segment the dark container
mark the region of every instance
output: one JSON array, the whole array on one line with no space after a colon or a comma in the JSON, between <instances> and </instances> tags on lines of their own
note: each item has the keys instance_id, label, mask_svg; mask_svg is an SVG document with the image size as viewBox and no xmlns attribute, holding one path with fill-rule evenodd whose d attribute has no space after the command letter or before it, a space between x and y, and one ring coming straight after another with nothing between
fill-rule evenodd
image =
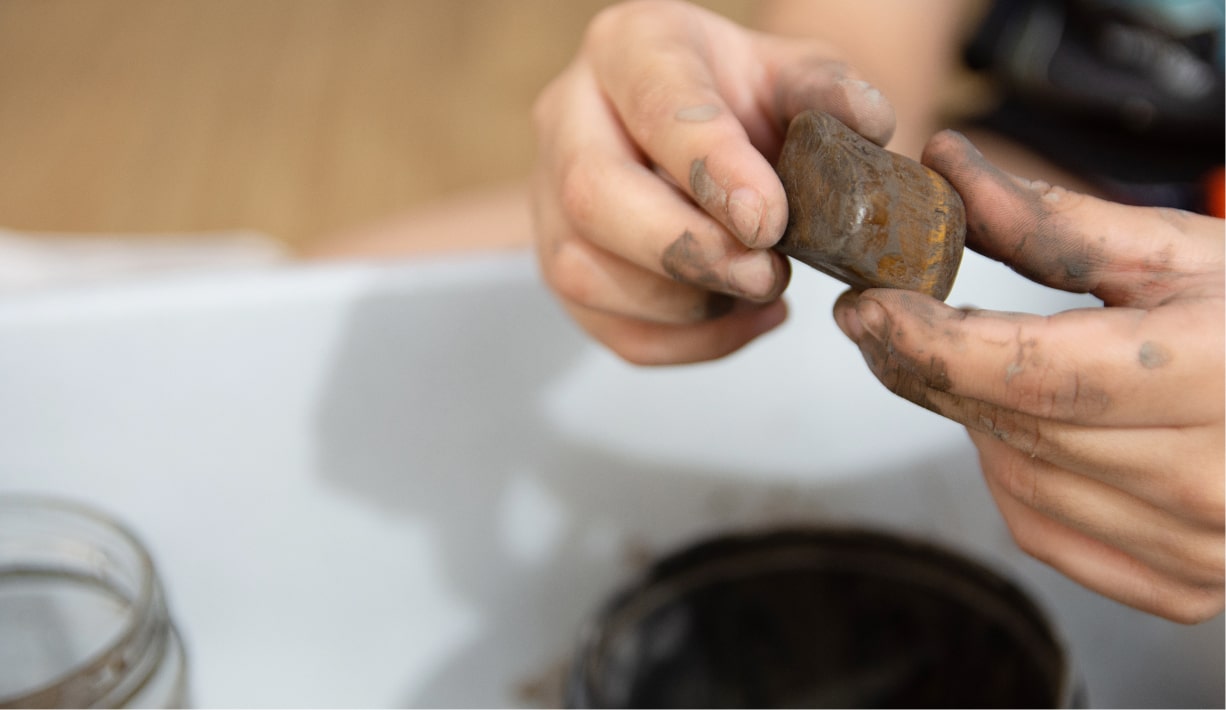
<instances>
[{"instance_id":1,"label":"dark container","mask_svg":"<svg viewBox=\"0 0 1226 710\"><path fill-rule=\"evenodd\" d=\"M565 688L569 707L1078 707L1066 649L1040 609L1016 585L976 562L926 543L875 532L815 529L792 529L717 537L659 560L642 578L616 595L585 630Z\"/></svg>"}]
</instances>

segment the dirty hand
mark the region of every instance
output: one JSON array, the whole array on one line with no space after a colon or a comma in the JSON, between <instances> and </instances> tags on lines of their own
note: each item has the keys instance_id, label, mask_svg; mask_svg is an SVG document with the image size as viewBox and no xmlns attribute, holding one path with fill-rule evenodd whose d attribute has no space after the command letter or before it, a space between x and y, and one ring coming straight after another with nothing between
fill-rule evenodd
<instances>
[{"instance_id":1,"label":"dirty hand","mask_svg":"<svg viewBox=\"0 0 1226 710\"><path fill-rule=\"evenodd\" d=\"M1019 547L1087 587L1146 612L1187 623L1208 619L1223 609L1223 349L1223 221L1173 210L1126 207L1010 176L989 164L961 135L946 131L930 141L923 162L944 175L963 195L968 212L968 246L1051 288L1096 294L1106 307L1065 312L1049 317L953 308L918 294L881 289L843 295L834 308L839 327L858 345L875 376L893 392L966 426L977 448L989 488Z\"/></svg>"},{"instance_id":2,"label":"dirty hand","mask_svg":"<svg viewBox=\"0 0 1226 710\"><path fill-rule=\"evenodd\" d=\"M788 219L785 193L772 168L790 118L808 108L826 111L872 140L884 145L894 129L894 111L880 93L858 78L831 47L817 42L784 39L752 32L714 14L683 3L655 1L612 6L591 22L577 58L541 93L534 110L540 153L532 185L538 256L543 277L571 314L592 336L629 361L648 365L704 361L726 355L782 322L787 310L780 298L790 275L787 259L768 249L780 238Z\"/></svg>"}]
</instances>

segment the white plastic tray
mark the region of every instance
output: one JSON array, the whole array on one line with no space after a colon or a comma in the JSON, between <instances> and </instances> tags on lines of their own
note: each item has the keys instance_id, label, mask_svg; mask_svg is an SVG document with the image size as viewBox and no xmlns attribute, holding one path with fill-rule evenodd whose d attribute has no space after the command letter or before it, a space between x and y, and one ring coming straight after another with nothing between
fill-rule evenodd
<instances>
[{"instance_id":1,"label":"white plastic tray","mask_svg":"<svg viewBox=\"0 0 1226 710\"><path fill-rule=\"evenodd\" d=\"M1224 699L1222 618L1191 629L1139 614L1084 590L1016 551L982 484L973 449L960 428L883 391L829 317L840 284L799 266L789 293L793 316L784 328L719 364L644 370L625 365L581 336L547 296L528 254L472 256L383 265L337 265L212 274L14 296L0 303L0 489L63 494L95 504L127 521L153 549L189 651L194 702L203 706L510 706L543 704L585 616L645 560L707 533L773 523L811 521L863 524L914 533L953 545L1017 577L1048 608L1068 638L1094 706L1220 706ZM1094 302L1035 286L970 254L950 302L1046 313Z\"/></svg>"}]
</instances>

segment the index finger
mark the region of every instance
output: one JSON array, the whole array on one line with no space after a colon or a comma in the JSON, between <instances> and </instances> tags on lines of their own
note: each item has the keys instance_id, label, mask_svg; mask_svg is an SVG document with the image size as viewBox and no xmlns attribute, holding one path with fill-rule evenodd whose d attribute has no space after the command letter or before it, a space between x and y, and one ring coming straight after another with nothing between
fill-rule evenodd
<instances>
[{"instance_id":1,"label":"index finger","mask_svg":"<svg viewBox=\"0 0 1226 710\"><path fill-rule=\"evenodd\" d=\"M871 124L886 137L893 126L893 112L879 94L855 79L848 67L820 45L808 44L799 52L795 42L763 42L754 34L714 14L681 5L652 7L653 13L608 13L591 26L592 64L604 90L635 143L697 203L748 246L765 249L778 241L787 223L787 204L783 188L764 152L776 150L789 117L778 115L779 109L827 108L845 122ZM780 88L784 83L800 84L800 78L783 70L783 64L805 66L803 85L811 89L804 100L795 100L797 92ZM888 130L866 119L888 114Z\"/></svg>"},{"instance_id":2,"label":"index finger","mask_svg":"<svg viewBox=\"0 0 1226 710\"><path fill-rule=\"evenodd\" d=\"M924 152L923 163L942 174L962 196L967 210L967 245L986 256L1005 263L1027 278L1057 289L1095 294L1108 305L1151 307L1180 294L1192 284L1206 283L1220 291L1223 256L1222 221L1173 209L1127 206L1013 176L993 165L962 135L950 130L934 135Z\"/></svg>"}]
</instances>

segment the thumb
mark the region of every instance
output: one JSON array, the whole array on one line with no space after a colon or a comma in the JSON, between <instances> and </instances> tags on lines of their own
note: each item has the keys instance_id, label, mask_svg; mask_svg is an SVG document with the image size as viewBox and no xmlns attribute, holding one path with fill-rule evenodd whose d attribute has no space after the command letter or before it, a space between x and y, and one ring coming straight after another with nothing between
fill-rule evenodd
<instances>
[{"instance_id":1,"label":"thumb","mask_svg":"<svg viewBox=\"0 0 1226 710\"><path fill-rule=\"evenodd\" d=\"M1066 291L1096 294L1106 305L1151 307L1177 294L1183 285L1179 276L1204 271L1207 263L1221 262L1212 255L1221 248L1198 238L1206 232L1201 221L1209 218L1172 209L1126 206L1010 175L989 162L962 134L945 130L928 141L922 162L945 177L962 196L967 210L967 246L988 257L1004 263L1031 280Z\"/></svg>"}]
</instances>

